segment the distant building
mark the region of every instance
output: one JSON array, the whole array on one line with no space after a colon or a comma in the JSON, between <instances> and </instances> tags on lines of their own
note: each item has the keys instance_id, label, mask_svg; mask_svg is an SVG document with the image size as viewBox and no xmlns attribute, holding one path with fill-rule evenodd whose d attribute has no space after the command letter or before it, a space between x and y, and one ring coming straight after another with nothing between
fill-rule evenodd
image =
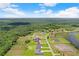
<instances>
[{"instance_id":1,"label":"distant building","mask_svg":"<svg viewBox=\"0 0 79 59\"><path fill-rule=\"evenodd\" d=\"M34 39L35 42L39 42L40 38L37 37L35 38Z\"/></svg>"},{"instance_id":2,"label":"distant building","mask_svg":"<svg viewBox=\"0 0 79 59\"><path fill-rule=\"evenodd\" d=\"M37 45L36 49L41 49L41 44L40 43L38 44Z\"/></svg>"},{"instance_id":3,"label":"distant building","mask_svg":"<svg viewBox=\"0 0 79 59\"><path fill-rule=\"evenodd\" d=\"M37 44L36 48L35 53L40 55L44 53L41 52L41 46L40 41L41 39L37 36L35 36L34 41L38 43Z\"/></svg>"},{"instance_id":4,"label":"distant building","mask_svg":"<svg viewBox=\"0 0 79 59\"><path fill-rule=\"evenodd\" d=\"M37 54L43 54L40 49L36 49L35 52Z\"/></svg>"}]
</instances>

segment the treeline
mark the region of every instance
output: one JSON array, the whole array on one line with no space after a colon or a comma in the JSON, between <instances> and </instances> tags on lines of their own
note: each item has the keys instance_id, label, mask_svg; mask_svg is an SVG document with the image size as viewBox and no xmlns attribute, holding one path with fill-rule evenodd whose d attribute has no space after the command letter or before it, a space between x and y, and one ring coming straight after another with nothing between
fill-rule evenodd
<instances>
[{"instance_id":1,"label":"treeline","mask_svg":"<svg viewBox=\"0 0 79 59\"><path fill-rule=\"evenodd\" d=\"M24 36L29 34L34 30L30 31L30 27L24 26L20 26L18 27L13 29L9 31L0 31L0 55L2 56L6 54L8 50L10 50L11 47L15 44L16 44L16 42L19 36Z\"/></svg>"}]
</instances>

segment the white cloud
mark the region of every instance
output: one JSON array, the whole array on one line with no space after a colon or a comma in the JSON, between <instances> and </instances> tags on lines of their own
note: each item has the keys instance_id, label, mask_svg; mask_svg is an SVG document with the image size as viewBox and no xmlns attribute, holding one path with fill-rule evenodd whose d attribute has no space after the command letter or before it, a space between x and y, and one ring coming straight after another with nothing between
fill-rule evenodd
<instances>
[{"instance_id":1,"label":"white cloud","mask_svg":"<svg viewBox=\"0 0 79 59\"><path fill-rule=\"evenodd\" d=\"M0 3L0 9L11 7L17 7L19 6L14 4L8 3Z\"/></svg>"},{"instance_id":2,"label":"white cloud","mask_svg":"<svg viewBox=\"0 0 79 59\"><path fill-rule=\"evenodd\" d=\"M57 5L57 3L43 3L38 5L42 6L51 7L53 7Z\"/></svg>"},{"instance_id":3,"label":"white cloud","mask_svg":"<svg viewBox=\"0 0 79 59\"><path fill-rule=\"evenodd\" d=\"M53 16L58 17L63 17L70 18L74 18L79 17L79 8L75 7L73 7L60 11Z\"/></svg>"},{"instance_id":4,"label":"white cloud","mask_svg":"<svg viewBox=\"0 0 79 59\"><path fill-rule=\"evenodd\" d=\"M52 14L53 11L51 9L45 10L47 9L40 9L42 10L38 10L34 11L34 13L39 14L43 14L48 15Z\"/></svg>"},{"instance_id":5,"label":"white cloud","mask_svg":"<svg viewBox=\"0 0 79 59\"><path fill-rule=\"evenodd\" d=\"M77 18L78 17L79 19L79 8L75 7L70 7L72 8L68 8L64 10L60 10L59 12L54 12L53 10L49 9L47 10L45 9L34 11L34 13L39 14L44 16L41 17L50 17L54 18L52 17L65 18Z\"/></svg>"},{"instance_id":6,"label":"white cloud","mask_svg":"<svg viewBox=\"0 0 79 59\"><path fill-rule=\"evenodd\" d=\"M11 4L9 3L0 3L0 9L5 8L6 8Z\"/></svg>"},{"instance_id":7,"label":"white cloud","mask_svg":"<svg viewBox=\"0 0 79 59\"><path fill-rule=\"evenodd\" d=\"M17 18L19 16L12 14L14 15L10 14L6 14L2 16L5 18Z\"/></svg>"},{"instance_id":8,"label":"white cloud","mask_svg":"<svg viewBox=\"0 0 79 59\"><path fill-rule=\"evenodd\" d=\"M18 18L23 17L49 17L54 18L52 17L66 18L77 18L78 17L79 19L79 8L77 7L71 7L64 10L62 10L55 12L51 9L42 8L39 10L32 11L34 12L32 14L32 12L28 14L26 12L28 11L25 12L21 10L18 8L19 6L14 4L6 3L0 3L0 9L2 13L3 11L3 15L0 16L11 18L12 16L12 18L16 17L20 17ZM42 3L44 4L40 4L40 6L45 6L52 7L57 5L53 3L54 4L50 3ZM0 14L1 14L1 13L0 12Z\"/></svg>"},{"instance_id":9,"label":"white cloud","mask_svg":"<svg viewBox=\"0 0 79 59\"><path fill-rule=\"evenodd\" d=\"M56 3L43 3L39 4L41 8L40 10L36 10L35 9L34 14L38 15L38 17L52 17L53 15L53 10L49 9L46 9L46 7L53 7L57 5Z\"/></svg>"},{"instance_id":10,"label":"white cloud","mask_svg":"<svg viewBox=\"0 0 79 59\"><path fill-rule=\"evenodd\" d=\"M50 8L49 11L48 9L46 13L45 11L45 14L49 15L53 14L53 12Z\"/></svg>"},{"instance_id":11,"label":"white cloud","mask_svg":"<svg viewBox=\"0 0 79 59\"><path fill-rule=\"evenodd\" d=\"M17 9L13 8L7 8L2 10L4 11L4 12L8 14L18 15L21 16L25 16L25 13Z\"/></svg>"},{"instance_id":12,"label":"white cloud","mask_svg":"<svg viewBox=\"0 0 79 59\"><path fill-rule=\"evenodd\" d=\"M0 3L0 11L5 14L1 15L4 17L26 17L26 12L22 11L18 9L18 5L7 3Z\"/></svg>"},{"instance_id":13,"label":"white cloud","mask_svg":"<svg viewBox=\"0 0 79 59\"><path fill-rule=\"evenodd\" d=\"M11 3L10 7L20 7L18 5L12 4Z\"/></svg>"},{"instance_id":14,"label":"white cloud","mask_svg":"<svg viewBox=\"0 0 79 59\"><path fill-rule=\"evenodd\" d=\"M38 14L42 13L45 13L47 11L45 9L42 9L34 11L34 13L40 13Z\"/></svg>"}]
</instances>

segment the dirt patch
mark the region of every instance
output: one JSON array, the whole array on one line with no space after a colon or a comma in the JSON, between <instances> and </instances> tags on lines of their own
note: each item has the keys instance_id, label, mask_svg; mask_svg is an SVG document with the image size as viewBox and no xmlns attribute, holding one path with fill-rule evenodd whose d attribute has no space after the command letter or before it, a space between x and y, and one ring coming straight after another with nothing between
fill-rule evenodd
<instances>
[{"instance_id":1,"label":"dirt patch","mask_svg":"<svg viewBox=\"0 0 79 59\"><path fill-rule=\"evenodd\" d=\"M75 55L77 52L78 51L74 48L65 44L57 44L53 46L56 48L65 55Z\"/></svg>"}]
</instances>

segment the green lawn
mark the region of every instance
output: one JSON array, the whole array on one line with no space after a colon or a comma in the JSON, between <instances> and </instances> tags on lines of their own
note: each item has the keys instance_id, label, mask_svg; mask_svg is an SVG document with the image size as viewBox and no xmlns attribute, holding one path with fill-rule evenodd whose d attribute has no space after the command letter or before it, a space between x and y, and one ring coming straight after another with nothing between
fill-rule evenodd
<instances>
[{"instance_id":1,"label":"green lawn","mask_svg":"<svg viewBox=\"0 0 79 59\"><path fill-rule=\"evenodd\" d=\"M59 39L59 43L71 43L69 41L64 38L57 38L58 41Z\"/></svg>"},{"instance_id":2,"label":"green lawn","mask_svg":"<svg viewBox=\"0 0 79 59\"><path fill-rule=\"evenodd\" d=\"M44 47L48 47L48 45L46 44L40 44Z\"/></svg>"},{"instance_id":3,"label":"green lawn","mask_svg":"<svg viewBox=\"0 0 79 59\"><path fill-rule=\"evenodd\" d=\"M32 41L29 43L29 48L24 51L23 55L26 56L24 55L29 56L39 56L41 55L35 54L36 44L36 42ZM41 43L42 47L48 47L48 48L41 48L41 51L44 50L42 51L46 50L50 50L48 46L45 40L45 35L41 34L41 32L37 32L33 34L36 34L40 37L41 41ZM51 56L51 52L44 52L43 55L40 56ZM33 39L32 37L31 39Z\"/></svg>"},{"instance_id":4,"label":"green lawn","mask_svg":"<svg viewBox=\"0 0 79 59\"><path fill-rule=\"evenodd\" d=\"M23 56L36 56L35 51L36 45L30 45L32 46L28 46L30 47L24 51Z\"/></svg>"},{"instance_id":5,"label":"green lawn","mask_svg":"<svg viewBox=\"0 0 79 59\"><path fill-rule=\"evenodd\" d=\"M79 41L79 34L77 34L75 35L76 39L78 39Z\"/></svg>"},{"instance_id":6,"label":"green lawn","mask_svg":"<svg viewBox=\"0 0 79 59\"><path fill-rule=\"evenodd\" d=\"M50 50L49 47L44 47L42 48L40 49L42 50Z\"/></svg>"},{"instance_id":7,"label":"green lawn","mask_svg":"<svg viewBox=\"0 0 79 59\"><path fill-rule=\"evenodd\" d=\"M52 56L51 52L44 52L44 54L42 55L47 56Z\"/></svg>"}]
</instances>

